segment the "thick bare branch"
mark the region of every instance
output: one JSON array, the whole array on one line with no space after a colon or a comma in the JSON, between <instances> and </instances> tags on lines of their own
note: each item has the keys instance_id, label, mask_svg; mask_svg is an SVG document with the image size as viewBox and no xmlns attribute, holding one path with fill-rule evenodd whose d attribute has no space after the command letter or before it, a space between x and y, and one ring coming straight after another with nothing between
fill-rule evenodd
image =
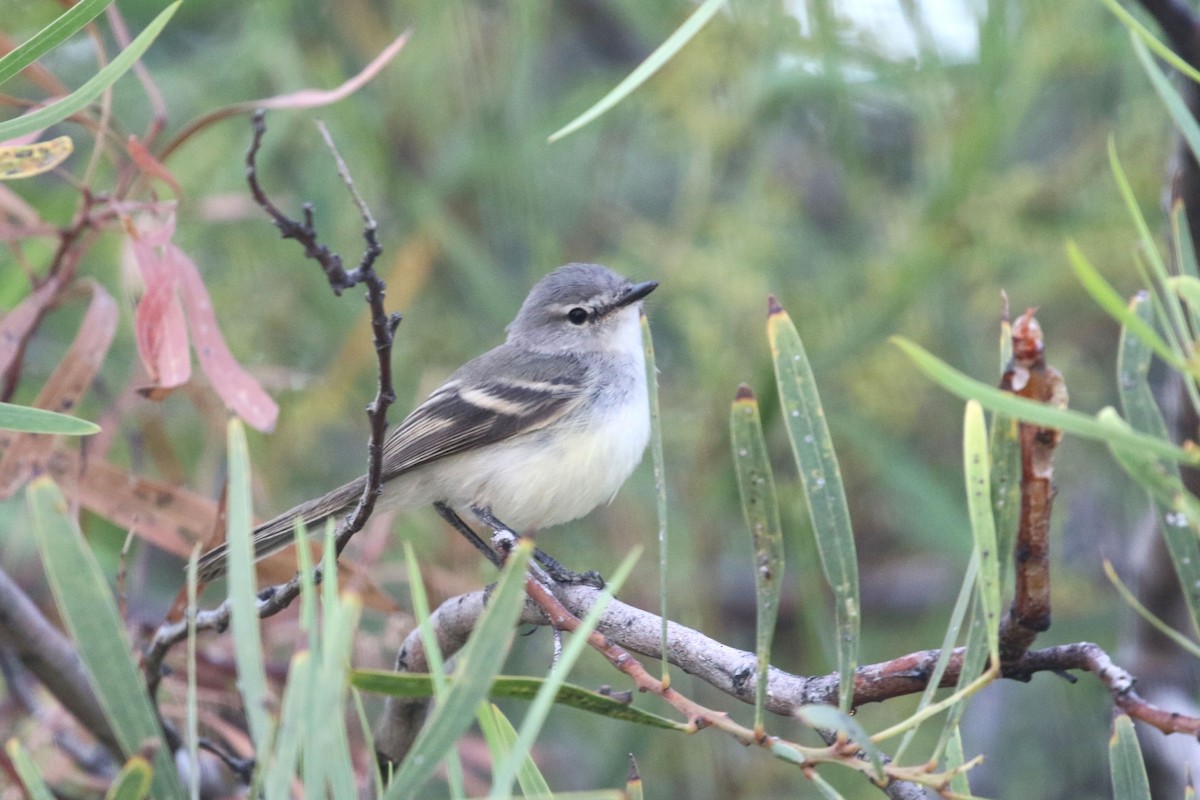
<instances>
[{"instance_id":1,"label":"thick bare branch","mask_svg":"<svg viewBox=\"0 0 1200 800\"><path fill-rule=\"evenodd\" d=\"M0 568L0 645L14 652L22 663L89 732L117 759L124 760L120 745L100 705L86 669L72 643L44 617L38 608L4 570Z\"/></svg>"}]
</instances>

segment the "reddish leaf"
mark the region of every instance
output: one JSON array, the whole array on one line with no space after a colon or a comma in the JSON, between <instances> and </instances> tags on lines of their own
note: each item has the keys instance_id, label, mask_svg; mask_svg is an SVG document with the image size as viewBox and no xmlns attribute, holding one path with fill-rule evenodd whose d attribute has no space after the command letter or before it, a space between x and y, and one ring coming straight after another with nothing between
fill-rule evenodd
<instances>
[{"instance_id":1,"label":"reddish leaf","mask_svg":"<svg viewBox=\"0 0 1200 800\"><path fill-rule=\"evenodd\" d=\"M47 310L49 305L58 295L61 285L61 277L56 274L23 300L0 321L0 397L9 398L15 387L23 354L29 339Z\"/></svg>"},{"instance_id":2,"label":"reddish leaf","mask_svg":"<svg viewBox=\"0 0 1200 800\"><path fill-rule=\"evenodd\" d=\"M278 406L255 379L236 362L222 337L207 290L194 263L175 245L167 245L168 258L177 273L182 297L201 367L226 406L253 427L264 432L273 430L278 414Z\"/></svg>"},{"instance_id":3,"label":"reddish leaf","mask_svg":"<svg viewBox=\"0 0 1200 800\"><path fill-rule=\"evenodd\" d=\"M157 160L136 136L132 135L127 140L127 150L134 164L144 173L162 181L172 188L176 196L182 195L181 188L174 176L161 162Z\"/></svg>"},{"instance_id":4,"label":"reddish leaf","mask_svg":"<svg viewBox=\"0 0 1200 800\"><path fill-rule=\"evenodd\" d=\"M294 109L318 107L336 102L352 94L376 76L399 52L407 42L410 31L405 31L390 44L356 75L333 90L306 89L283 95L271 97L248 104L256 108L279 109Z\"/></svg>"},{"instance_id":5,"label":"reddish leaf","mask_svg":"<svg viewBox=\"0 0 1200 800\"><path fill-rule=\"evenodd\" d=\"M116 303L103 287L91 280L83 280L76 283L91 292L91 302L72 344L35 399L34 406L67 414L76 407L102 364L116 330L118 311ZM32 471L44 465L50 456L54 442L54 436L35 434L16 435L0 458L0 497L9 497L26 481Z\"/></svg>"},{"instance_id":6,"label":"reddish leaf","mask_svg":"<svg viewBox=\"0 0 1200 800\"><path fill-rule=\"evenodd\" d=\"M135 311L135 338L139 354L152 384L141 392L154 399L161 399L169 390L184 384L190 377L190 361L186 323L177 293L178 273L165 255L174 231L173 214L157 224L147 224L143 216L141 226L126 217L125 224L134 258L145 285L145 292Z\"/></svg>"}]
</instances>

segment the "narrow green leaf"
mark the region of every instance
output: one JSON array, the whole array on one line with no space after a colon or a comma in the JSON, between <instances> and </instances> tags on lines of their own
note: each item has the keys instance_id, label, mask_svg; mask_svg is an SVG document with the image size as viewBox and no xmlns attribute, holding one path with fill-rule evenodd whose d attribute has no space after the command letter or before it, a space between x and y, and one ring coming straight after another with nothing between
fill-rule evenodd
<instances>
[{"instance_id":1,"label":"narrow green leaf","mask_svg":"<svg viewBox=\"0 0 1200 800\"><path fill-rule=\"evenodd\" d=\"M252 739L257 753L265 753L271 738L271 721L267 711L268 691L260 632L252 541L253 517L251 504L249 459L244 428L238 419L230 419L227 428L228 470L227 512L228 578L234 653L240 691Z\"/></svg>"},{"instance_id":2,"label":"narrow green leaf","mask_svg":"<svg viewBox=\"0 0 1200 800\"><path fill-rule=\"evenodd\" d=\"M614 88L590 108L549 137L548 141L552 143L583 127L606 112L638 88L681 50L708 22L724 4L727 0L705 0L678 29L674 32L648 57Z\"/></svg>"},{"instance_id":3,"label":"narrow green leaf","mask_svg":"<svg viewBox=\"0 0 1200 800\"><path fill-rule=\"evenodd\" d=\"M1153 437L1103 423L1097 418L1067 409L1061 409L1013 395L973 379L956 370L918 345L903 337L895 336L890 339L929 377L948 391L964 399L975 399L985 408L1043 426L1057 428L1070 434L1107 443L1116 443L1187 465L1200 465L1200 451L1185 450Z\"/></svg>"},{"instance_id":4,"label":"narrow green leaf","mask_svg":"<svg viewBox=\"0 0 1200 800\"><path fill-rule=\"evenodd\" d=\"M1169 287L1186 303L1194 309L1200 309L1200 279L1192 275L1180 275L1170 278Z\"/></svg>"},{"instance_id":5,"label":"narrow green leaf","mask_svg":"<svg viewBox=\"0 0 1200 800\"><path fill-rule=\"evenodd\" d=\"M641 547L635 547L624 559L593 603L555 662L543 685L538 690L522 722L517 741L507 759L498 765L493 776L491 798L499 798L509 794L518 770L530 751L569 672L588 645L588 637L598 624L605 609L628 577L641 552Z\"/></svg>"},{"instance_id":6,"label":"narrow green leaf","mask_svg":"<svg viewBox=\"0 0 1200 800\"><path fill-rule=\"evenodd\" d=\"M835 788L826 781L816 771L810 771L807 775L812 783L817 787L821 794L821 796L827 800L845 800L844 796L839 793Z\"/></svg>"},{"instance_id":7,"label":"narrow green leaf","mask_svg":"<svg viewBox=\"0 0 1200 800\"><path fill-rule=\"evenodd\" d=\"M105 800L143 800L150 790L152 779L152 767L143 757L133 756L124 765L105 794Z\"/></svg>"},{"instance_id":8,"label":"narrow green leaf","mask_svg":"<svg viewBox=\"0 0 1200 800\"><path fill-rule=\"evenodd\" d=\"M269 754L260 754L260 759L266 757L266 762L263 766L263 796L268 800L289 797L302 749L302 742L307 725L305 709L315 690L313 655L307 650L301 650L293 654L289 666L281 703L279 721L275 731L275 740Z\"/></svg>"},{"instance_id":9,"label":"narrow green leaf","mask_svg":"<svg viewBox=\"0 0 1200 800\"><path fill-rule=\"evenodd\" d=\"M954 607L942 641L939 654L926 686L921 696L915 713L920 713L929 705L940 688L942 679L962 629L963 623L976 595L978 576L978 556L973 553L970 560ZM900 762L920 727L912 727L905 735L895 752L894 761ZM943 730L943 736L949 731Z\"/></svg>"},{"instance_id":10,"label":"narrow green leaf","mask_svg":"<svg viewBox=\"0 0 1200 800\"><path fill-rule=\"evenodd\" d=\"M1194 244L1187 221L1186 211L1182 201L1176 201L1173 205L1170 213L1174 244L1174 251L1179 267L1177 271L1179 275L1200 279L1200 268L1197 264L1197 256Z\"/></svg>"},{"instance_id":11,"label":"narrow green leaf","mask_svg":"<svg viewBox=\"0 0 1200 800\"><path fill-rule=\"evenodd\" d=\"M970 520L975 552L979 566L979 587L980 605L986 628L989 653L994 664L999 664L999 632L1001 612L1000 559L997 550L997 541L994 518L992 514L990 476L991 466L988 459L988 438L982 407L974 400L966 403L964 426L964 470Z\"/></svg>"},{"instance_id":12,"label":"narrow green leaf","mask_svg":"<svg viewBox=\"0 0 1200 800\"><path fill-rule=\"evenodd\" d=\"M421 791L442 759L474 719L474 710L485 695L499 671L511 646L524 597L525 570L532 552L533 542L523 538L518 543L490 596L488 606L458 658L454 683L442 702L436 707L415 741L407 757L395 773L385 796L386 800L420 796Z\"/></svg>"},{"instance_id":13,"label":"narrow green leaf","mask_svg":"<svg viewBox=\"0 0 1200 800\"><path fill-rule=\"evenodd\" d=\"M1109 744L1110 766L1114 800L1151 800L1149 783L1144 763L1132 721L1128 715L1119 713L1114 720L1113 732Z\"/></svg>"},{"instance_id":14,"label":"narrow green leaf","mask_svg":"<svg viewBox=\"0 0 1200 800\"><path fill-rule=\"evenodd\" d=\"M954 770L963 766L965 759L959 726L955 725L948 737L945 752L944 766L946 770ZM953 775L950 782L950 790L962 796L970 796L971 792L967 773L963 771Z\"/></svg>"},{"instance_id":15,"label":"narrow green leaf","mask_svg":"<svg viewBox=\"0 0 1200 800\"><path fill-rule=\"evenodd\" d=\"M1013 561L1012 556L1019 525L1021 494L1021 453L1018 421L1007 414L993 413L991 421L989 457L991 464L992 510L996 526L1002 593L1012 571ZM1000 327L1000 361L1001 375L1008 369L1012 358L1012 326L1010 321L1003 320Z\"/></svg>"},{"instance_id":16,"label":"narrow green leaf","mask_svg":"<svg viewBox=\"0 0 1200 800\"><path fill-rule=\"evenodd\" d=\"M509 759L517 739L517 732L508 719L496 705L482 702L477 716L491 754L493 766L499 764ZM529 753L527 752L517 773L517 781L523 795L551 797L552 793L548 783L538 768Z\"/></svg>"},{"instance_id":17,"label":"narrow green leaf","mask_svg":"<svg viewBox=\"0 0 1200 800\"><path fill-rule=\"evenodd\" d=\"M44 780L40 771L17 739L11 738L5 743L6 752L13 764L30 800L54 800L54 795Z\"/></svg>"},{"instance_id":18,"label":"narrow green leaf","mask_svg":"<svg viewBox=\"0 0 1200 800\"><path fill-rule=\"evenodd\" d=\"M444 668L444 663L437 637L432 625L430 607L414 549L410 541L404 541L405 562L413 607L413 613L418 625L419 634L433 680L434 697L440 700L448 689ZM457 798L466 796L461 760L456 749L451 749L446 756L447 780L451 796Z\"/></svg>"},{"instance_id":19,"label":"narrow green leaf","mask_svg":"<svg viewBox=\"0 0 1200 800\"><path fill-rule=\"evenodd\" d=\"M955 694L963 693L982 672L989 654L987 629L980 608L980 603L976 594L969 619L960 675L955 687ZM947 709L946 721L931 759L935 761L940 758L951 737L957 729L966 708L968 696L964 695Z\"/></svg>"},{"instance_id":20,"label":"narrow green leaf","mask_svg":"<svg viewBox=\"0 0 1200 800\"><path fill-rule=\"evenodd\" d=\"M844 712L852 708L854 679L859 650L860 604L855 544L840 471L812 371L798 333L787 314L771 297L768 321L768 332L783 415L802 482L823 571L834 595L839 679L839 706Z\"/></svg>"},{"instance_id":21,"label":"narrow green leaf","mask_svg":"<svg viewBox=\"0 0 1200 800\"><path fill-rule=\"evenodd\" d=\"M42 409L5 403L0 403L0 429L22 432L59 435L91 435L100 431L100 427L94 423L75 417Z\"/></svg>"},{"instance_id":22,"label":"narrow green leaf","mask_svg":"<svg viewBox=\"0 0 1200 800\"><path fill-rule=\"evenodd\" d=\"M1134 262L1141 278L1149 292L1152 303L1176 360L1180 365L1178 370L1195 378L1200 375L1193 357L1195 349L1179 297L1169 289L1170 274L1160 253L1156 239L1150 229L1118 157L1114 139L1110 136L1108 146L1110 168L1131 218L1138 232L1142 250L1134 252ZM1200 410L1200 394L1193 379L1183 383L1194 408Z\"/></svg>"},{"instance_id":23,"label":"narrow green leaf","mask_svg":"<svg viewBox=\"0 0 1200 800\"><path fill-rule=\"evenodd\" d=\"M784 567L782 530L775 486L762 429L758 405L750 388L744 385L739 388L731 409L731 442L744 518L751 534L754 557L754 573L756 592L756 634L757 680L755 699L755 731L761 734L764 724L764 708L769 672L771 648L779 606Z\"/></svg>"},{"instance_id":24,"label":"narrow green leaf","mask_svg":"<svg viewBox=\"0 0 1200 800\"><path fill-rule=\"evenodd\" d=\"M360 598L354 594L348 593L337 597L332 604L324 606L323 635L321 658L314 687L314 694L305 759L319 758L319 768L324 777L322 784L328 786L331 798L357 798L354 768L345 722L348 685L347 675L362 606ZM336 576L335 548L329 544L325 575Z\"/></svg>"},{"instance_id":25,"label":"narrow green leaf","mask_svg":"<svg viewBox=\"0 0 1200 800\"><path fill-rule=\"evenodd\" d=\"M1167 45L1160 40L1145 26L1115 0L1101 0L1104 4L1131 32L1135 34L1161 58L1193 81L1200 82L1200 72L1190 65Z\"/></svg>"},{"instance_id":26,"label":"narrow green leaf","mask_svg":"<svg viewBox=\"0 0 1200 800\"><path fill-rule=\"evenodd\" d=\"M1121 581L1110 561L1105 558L1103 565L1106 576L1117 591L1124 602L1128 605L1149 624L1195 658L1200 659L1200 646L1172 628L1156 616L1138 600L1131 590Z\"/></svg>"},{"instance_id":27,"label":"narrow green leaf","mask_svg":"<svg viewBox=\"0 0 1200 800\"><path fill-rule=\"evenodd\" d=\"M884 771L884 755L855 718L835 707L826 705L804 705L795 712L795 716L809 727L836 731L860 747L875 769L875 779L881 783L887 778Z\"/></svg>"},{"instance_id":28,"label":"narrow green leaf","mask_svg":"<svg viewBox=\"0 0 1200 800\"><path fill-rule=\"evenodd\" d=\"M70 513L66 498L50 477L42 476L31 481L26 491L33 520L33 528L45 570L59 610L89 672L99 700L126 755L135 754L147 739L158 741L154 762L154 796L159 797L180 797L184 795L168 748L162 741L156 715L133 657L133 651L104 573Z\"/></svg>"},{"instance_id":29,"label":"narrow green leaf","mask_svg":"<svg viewBox=\"0 0 1200 800\"><path fill-rule=\"evenodd\" d=\"M83 28L88 23L102 12L114 0L81 0L39 31L32 37L0 58L0 84L4 83L34 62L43 55Z\"/></svg>"},{"instance_id":30,"label":"narrow green leaf","mask_svg":"<svg viewBox=\"0 0 1200 800\"><path fill-rule=\"evenodd\" d=\"M1134 335L1146 342L1160 358L1179 371L1187 372L1187 368L1183 361L1157 333L1151 324L1139 318L1128 309L1125 300L1099 273L1083 254L1074 242L1069 241L1067 245L1068 258L1074 271L1082 286L1100 307Z\"/></svg>"},{"instance_id":31,"label":"narrow green leaf","mask_svg":"<svg viewBox=\"0 0 1200 800\"><path fill-rule=\"evenodd\" d=\"M641 710L619 700L572 684L563 684L554 699L558 704L614 719L667 730L686 731L688 727L664 717ZM359 669L350 673L351 684L364 691L395 697L421 697L434 695L434 685L430 675ZM486 692L488 696L528 700L533 698L545 683L545 679L529 677L498 676ZM452 676L447 682L452 686L455 680Z\"/></svg>"},{"instance_id":32,"label":"narrow green leaf","mask_svg":"<svg viewBox=\"0 0 1200 800\"><path fill-rule=\"evenodd\" d=\"M640 316L650 410L651 430L651 448L656 494L656 508L658 524L659 564L659 613L662 621L660 634L661 646L660 658L663 682L669 684L669 672L670 666L668 657L669 643L668 631L669 619L668 608L669 580L668 515L665 470L656 362L652 337L647 317L644 313Z\"/></svg>"},{"instance_id":33,"label":"narrow green leaf","mask_svg":"<svg viewBox=\"0 0 1200 800\"><path fill-rule=\"evenodd\" d=\"M359 724L362 741L363 752L370 753L376 753L375 736L361 694L358 690L351 687L350 690ZM371 775L373 792L370 797L382 797L384 793L384 786L383 777L379 769L371 769Z\"/></svg>"},{"instance_id":34,"label":"narrow green leaf","mask_svg":"<svg viewBox=\"0 0 1200 800\"><path fill-rule=\"evenodd\" d=\"M1200 159L1200 126L1193 115L1188 109L1186 103L1172 84L1169 78L1162 72L1154 61L1145 43L1135 33L1131 32L1130 39L1134 52L1147 75L1153 87L1194 156Z\"/></svg>"},{"instance_id":35,"label":"narrow green leaf","mask_svg":"<svg viewBox=\"0 0 1200 800\"><path fill-rule=\"evenodd\" d=\"M1200 507L1183 483L1178 464L1158 459L1134 459L1139 473L1151 472L1150 481L1157 489L1146 486L1157 508L1164 539L1186 601L1194 631L1200 632L1200 539L1196 538L1200 523ZM1124 414L1131 428L1163 440L1169 440L1168 430L1149 383L1149 376L1152 354L1143 341L1122 328L1119 344L1117 368L1118 390ZM1130 301L1130 311L1142 319L1148 319L1150 312L1145 294L1139 294Z\"/></svg>"},{"instance_id":36,"label":"narrow green leaf","mask_svg":"<svg viewBox=\"0 0 1200 800\"><path fill-rule=\"evenodd\" d=\"M18 117L0 123L0 142L43 129L63 120L81 110L98 97L136 63L163 29L183 0L177 0L166 8L122 51L80 87L65 97L49 105Z\"/></svg>"},{"instance_id":37,"label":"narrow green leaf","mask_svg":"<svg viewBox=\"0 0 1200 800\"><path fill-rule=\"evenodd\" d=\"M1200 501L1185 488L1177 472L1172 472L1168 463L1152 457L1143 451L1113 442L1110 449L1120 466L1138 483L1147 489L1161 511L1164 537L1178 574L1184 582L1181 587L1194 621L1200 604L1200 587L1193 578L1198 574L1195 556L1187 554L1194 551L1200 532ZM1110 413L1101 417L1119 429L1127 429L1127 424L1110 409ZM1179 556L1173 550L1179 548Z\"/></svg>"}]
</instances>

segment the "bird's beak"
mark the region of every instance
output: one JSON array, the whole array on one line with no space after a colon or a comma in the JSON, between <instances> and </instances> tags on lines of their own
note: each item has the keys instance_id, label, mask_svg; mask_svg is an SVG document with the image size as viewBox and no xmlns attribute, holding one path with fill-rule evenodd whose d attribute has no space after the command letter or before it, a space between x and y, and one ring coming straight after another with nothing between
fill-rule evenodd
<instances>
[{"instance_id":1,"label":"bird's beak","mask_svg":"<svg viewBox=\"0 0 1200 800\"><path fill-rule=\"evenodd\" d=\"M631 286L624 295L616 300L613 304L614 308L618 308L630 305L644 298L657 288L659 284L657 281L648 281Z\"/></svg>"}]
</instances>

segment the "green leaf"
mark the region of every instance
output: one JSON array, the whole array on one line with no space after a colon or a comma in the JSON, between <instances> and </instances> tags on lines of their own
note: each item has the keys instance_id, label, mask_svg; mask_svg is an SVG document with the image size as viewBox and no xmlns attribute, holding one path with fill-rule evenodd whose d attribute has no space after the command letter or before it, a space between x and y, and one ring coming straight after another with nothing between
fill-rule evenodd
<instances>
[{"instance_id":1,"label":"green leaf","mask_svg":"<svg viewBox=\"0 0 1200 800\"><path fill-rule=\"evenodd\" d=\"M668 511L661 420L656 363L653 342L647 316L643 313L640 318L644 351L651 425L651 448L656 495L656 508L658 524L659 564L659 613L662 621L660 634L661 644L660 660L662 667L662 680L669 685L668 591L669 587L668 536Z\"/></svg>"},{"instance_id":2,"label":"green leaf","mask_svg":"<svg viewBox=\"0 0 1200 800\"><path fill-rule=\"evenodd\" d=\"M1106 576L1117 591L1124 602L1128 605L1149 624L1195 658L1200 659L1200 646L1169 626L1144 606L1120 579L1110 561L1105 558L1103 565Z\"/></svg>"},{"instance_id":3,"label":"green leaf","mask_svg":"<svg viewBox=\"0 0 1200 800\"><path fill-rule=\"evenodd\" d=\"M1139 480L1149 493L1157 508L1164 539L1186 601L1194 631L1200 632L1200 541L1197 537L1200 530L1200 507L1184 484L1178 465L1170 461L1140 458L1130 453L1121 463L1128 463L1138 474L1130 473L1136 479L1142 474L1146 481ZM1152 354L1143 341L1122 328L1118 349L1117 382L1122 408L1130 426L1134 429L1163 440L1170 438L1168 430L1149 383L1149 376ZM1148 319L1150 311L1146 297L1140 294L1130 302L1130 311L1141 319Z\"/></svg>"},{"instance_id":4,"label":"green leaf","mask_svg":"<svg viewBox=\"0 0 1200 800\"><path fill-rule=\"evenodd\" d=\"M1186 372L1188 368L1173 349L1160 337L1151 324L1139 318L1128 309L1125 299L1104 279L1073 242L1069 241L1067 245L1068 258L1077 277L1090 296L1111 316L1119 323L1152 348L1155 353L1167 363L1179 371Z\"/></svg>"},{"instance_id":5,"label":"green leaf","mask_svg":"<svg viewBox=\"0 0 1200 800\"><path fill-rule=\"evenodd\" d=\"M522 723L517 740L508 758L494 770L492 790L489 796L493 799L508 795L520 766L529 753L555 699L569 672L588 645L588 637L598 624L605 609L628 577L642 549L637 546L626 556L604 588L597 596L552 667L549 675L534 697Z\"/></svg>"},{"instance_id":6,"label":"green leaf","mask_svg":"<svg viewBox=\"0 0 1200 800\"><path fill-rule=\"evenodd\" d=\"M135 756L127 761L114 780L105 795L105 800L141 800L146 797L151 787L152 777L152 767L143 757Z\"/></svg>"},{"instance_id":7,"label":"green leaf","mask_svg":"<svg viewBox=\"0 0 1200 800\"><path fill-rule=\"evenodd\" d=\"M1115 0L1102 0L1105 6L1129 29L1131 33L1135 34L1161 58L1193 81L1200 82L1200 71L1189 64L1168 46L1160 40L1145 26Z\"/></svg>"},{"instance_id":8,"label":"green leaf","mask_svg":"<svg viewBox=\"0 0 1200 800\"><path fill-rule=\"evenodd\" d=\"M552 143L583 127L609 110L638 88L672 58L699 32L724 4L727 0L705 0L680 27L623 80L600 100L582 114L551 135L547 140Z\"/></svg>"},{"instance_id":9,"label":"green leaf","mask_svg":"<svg viewBox=\"0 0 1200 800\"><path fill-rule=\"evenodd\" d=\"M498 673L511 646L524 597L525 570L532 552L532 541L523 539L518 542L489 598L488 606L459 656L451 689L433 711L387 789L386 800L420 796L421 791L442 759L474 719L474 712Z\"/></svg>"},{"instance_id":10,"label":"green leaf","mask_svg":"<svg viewBox=\"0 0 1200 800\"><path fill-rule=\"evenodd\" d=\"M81 29L104 10L114 0L81 0L39 31L32 37L0 58L0 84L4 83Z\"/></svg>"},{"instance_id":11,"label":"green leaf","mask_svg":"<svg viewBox=\"0 0 1200 800\"><path fill-rule=\"evenodd\" d=\"M0 402L0 429L29 433L63 435L92 435L102 430L95 423L75 417L43 409Z\"/></svg>"},{"instance_id":12,"label":"green leaf","mask_svg":"<svg viewBox=\"0 0 1200 800\"><path fill-rule=\"evenodd\" d=\"M292 655L281 702L279 722L276 727L274 744L269 754L259 754L259 758L266 761L262 766L263 797L270 799L288 797L301 753L303 736L307 725L305 709L314 691L314 667L312 653L307 650L301 650Z\"/></svg>"},{"instance_id":13,"label":"green leaf","mask_svg":"<svg viewBox=\"0 0 1200 800\"><path fill-rule=\"evenodd\" d=\"M948 391L964 399L975 399L985 408L1036 424L1060 429L1066 433L1110 444L1115 443L1144 451L1173 461L1190 465L1200 465L1200 451L1185 450L1153 437L1103 423L1097 418L1066 409L1061 409L1014 395L975 380L956 370L918 345L903 337L895 336L890 339L929 377Z\"/></svg>"},{"instance_id":14,"label":"green leaf","mask_svg":"<svg viewBox=\"0 0 1200 800\"><path fill-rule=\"evenodd\" d=\"M1109 744L1110 766L1114 800L1151 800L1151 796L1147 774L1132 721L1127 714L1119 714L1114 720L1113 732Z\"/></svg>"},{"instance_id":15,"label":"green leaf","mask_svg":"<svg viewBox=\"0 0 1200 800\"><path fill-rule=\"evenodd\" d=\"M976 558L978 565L980 606L986 628L989 653L994 664L999 664L999 634L1001 611L1000 571L995 522L992 512L992 493L990 483L990 465L988 457L988 437L981 405L972 400L966 403L964 426L964 466L969 514Z\"/></svg>"},{"instance_id":16,"label":"green leaf","mask_svg":"<svg viewBox=\"0 0 1200 800\"><path fill-rule=\"evenodd\" d=\"M60 613L97 690L96 694L126 755L136 753L147 739L159 742L154 759L153 793L157 797L180 797L184 795L168 748L162 741L156 715L133 657L133 651L105 576L70 512L66 498L50 477L42 476L31 481L26 491L33 521L33 529L44 567Z\"/></svg>"},{"instance_id":17,"label":"green leaf","mask_svg":"<svg viewBox=\"0 0 1200 800\"><path fill-rule=\"evenodd\" d=\"M797 718L809 727L836 731L860 747L875 769L875 780L881 783L887 779L884 770L884 757L882 752L854 717L837 708L827 705L804 705L794 713Z\"/></svg>"},{"instance_id":18,"label":"green leaf","mask_svg":"<svg viewBox=\"0 0 1200 800\"><path fill-rule=\"evenodd\" d=\"M793 452L802 482L823 571L835 597L836 640L839 680L839 706L845 712L853 706L853 689L859 649L860 606L855 544L840 471L812 371L798 333L787 314L772 298L768 322L768 333L782 409Z\"/></svg>"},{"instance_id":19,"label":"green leaf","mask_svg":"<svg viewBox=\"0 0 1200 800\"><path fill-rule=\"evenodd\" d=\"M440 699L448 689L441 650L432 624L430 608L415 552L410 541L405 541L403 547L414 616L418 624L418 631L433 681L434 697ZM447 781L452 798L466 797L461 761L456 748L447 752L446 763Z\"/></svg>"},{"instance_id":20,"label":"green leaf","mask_svg":"<svg viewBox=\"0 0 1200 800\"><path fill-rule=\"evenodd\" d=\"M177 0L166 8L122 51L83 85L65 97L49 105L5 122L0 122L0 142L43 129L63 120L84 108L98 97L136 63L163 29L183 0Z\"/></svg>"},{"instance_id":21,"label":"green leaf","mask_svg":"<svg viewBox=\"0 0 1200 800\"><path fill-rule=\"evenodd\" d=\"M811 781L818 789L825 800L845 800L844 796L839 793L834 787L827 782L815 771L812 771L807 774Z\"/></svg>"},{"instance_id":22,"label":"green leaf","mask_svg":"<svg viewBox=\"0 0 1200 800\"><path fill-rule=\"evenodd\" d=\"M945 749L945 761L944 766L946 770L952 770L962 767L965 762L965 758L959 726L955 725L947 739L947 745ZM971 792L967 773L963 771L955 774L950 781L950 790L963 796L970 796Z\"/></svg>"},{"instance_id":23,"label":"green leaf","mask_svg":"<svg viewBox=\"0 0 1200 800\"><path fill-rule=\"evenodd\" d=\"M499 764L507 760L510 756L517 738L517 730L495 704L481 703L477 716L491 755L493 765ZM517 781L523 795L551 797L552 793L548 783L527 751L521 762L520 768L517 773Z\"/></svg>"},{"instance_id":24,"label":"green leaf","mask_svg":"<svg viewBox=\"0 0 1200 800\"><path fill-rule=\"evenodd\" d=\"M231 419L227 425L228 473L227 509L228 579L234 652L239 687L252 739L257 753L266 753L272 734L272 722L267 711L268 691L260 632L252 539L253 519L250 492L250 466L244 427L238 419Z\"/></svg>"},{"instance_id":25,"label":"green leaf","mask_svg":"<svg viewBox=\"0 0 1200 800\"><path fill-rule=\"evenodd\" d=\"M667 730L686 731L688 727L664 717L641 710L619 700L575 685L563 683L553 700L558 704L614 719ZM351 684L364 691L400 698L431 696L435 693L431 675L393 672L385 670L360 670L350 672ZM485 694L489 696L528 700L533 698L545 683L545 679L530 677L498 676ZM455 679L450 677L449 681L452 685Z\"/></svg>"},{"instance_id":26,"label":"green leaf","mask_svg":"<svg viewBox=\"0 0 1200 800\"><path fill-rule=\"evenodd\" d=\"M13 738L6 741L5 749L30 800L54 800L54 795L44 780L40 771L17 739Z\"/></svg>"},{"instance_id":27,"label":"green leaf","mask_svg":"<svg viewBox=\"0 0 1200 800\"><path fill-rule=\"evenodd\" d=\"M769 672L771 648L779 606L784 567L783 538L775 486L762 429L758 405L750 388L742 385L732 405L730 419L733 454L744 518L751 534L754 553L754 575L756 591L756 634L757 680L755 699L755 731L761 734L764 724L764 708Z\"/></svg>"}]
</instances>

